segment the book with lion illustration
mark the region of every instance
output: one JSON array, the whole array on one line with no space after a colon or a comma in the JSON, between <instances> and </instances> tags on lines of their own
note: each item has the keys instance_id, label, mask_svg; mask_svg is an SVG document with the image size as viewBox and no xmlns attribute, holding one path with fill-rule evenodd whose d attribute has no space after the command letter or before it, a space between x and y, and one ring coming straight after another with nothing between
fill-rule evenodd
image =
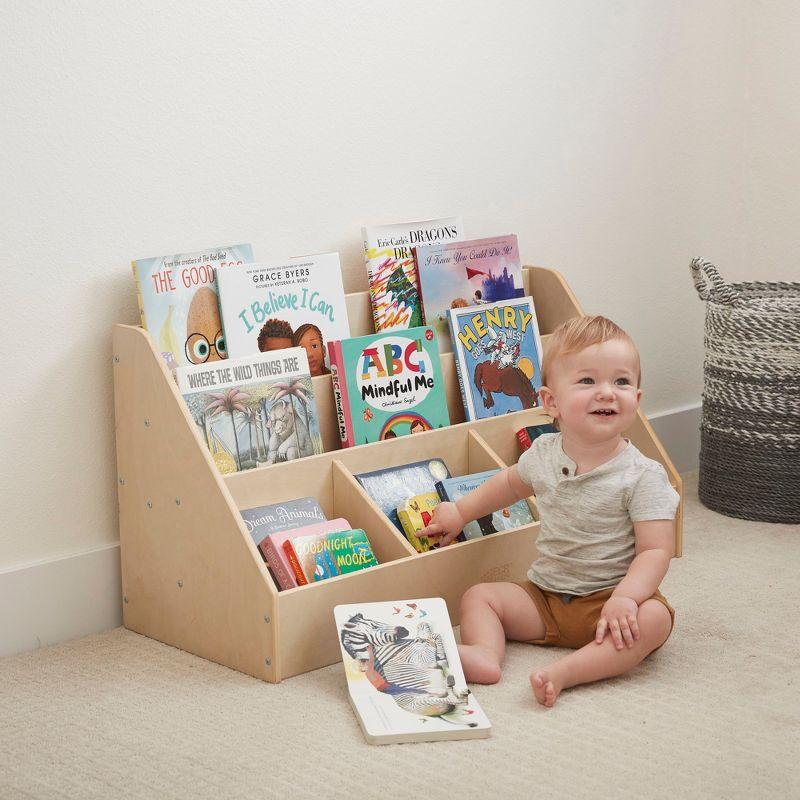
<instances>
[{"instance_id":1,"label":"book with lion illustration","mask_svg":"<svg viewBox=\"0 0 800 800\"><path fill-rule=\"evenodd\" d=\"M306 352L301 346L276 352L261 353L249 357L177 368L174 373L179 390L220 472L225 474L296 459L323 452L318 416Z\"/></svg>"},{"instance_id":2,"label":"book with lion illustration","mask_svg":"<svg viewBox=\"0 0 800 800\"><path fill-rule=\"evenodd\" d=\"M233 246L218 247L192 253L174 254L131 261L142 325L149 333L170 369L185 365L213 362L227 358L227 349L222 328L215 282L218 269L253 261L251 244L241 244Z\"/></svg>"},{"instance_id":3,"label":"book with lion illustration","mask_svg":"<svg viewBox=\"0 0 800 800\"><path fill-rule=\"evenodd\" d=\"M448 310L455 362L466 416L471 421L539 406L538 390L541 386L540 364L542 351L537 317L532 297L523 298Z\"/></svg>"},{"instance_id":4,"label":"book with lion illustration","mask_svg":"<svg viewBox=\"0 0 800 800\"><path fill-rule=\"evenodd\" d=\"M489 737L491 724L466 683L445 601L441 597L386 602L360 603L334 606L334 614L351 704L368 743L381 744Z\"/></svg>"}]
</instances>

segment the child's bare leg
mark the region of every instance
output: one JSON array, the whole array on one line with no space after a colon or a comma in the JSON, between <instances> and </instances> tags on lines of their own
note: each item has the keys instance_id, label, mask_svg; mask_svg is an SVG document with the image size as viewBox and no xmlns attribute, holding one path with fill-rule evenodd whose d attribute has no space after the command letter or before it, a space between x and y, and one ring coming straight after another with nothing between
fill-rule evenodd
<instances>
[{"instance_id":1,"label":"child's bare leg","mask_svg":"<svg viewBox=\"0 0 800 800\"><path fill-rule=\"evenodd\" d=\"M461 642L459 652L467 681L481 683L496 683L500 678L506 638L523 641L545 637L545 626L532 600L526 591L516 584L499 582L478 584L468 589L462 597L460 609L461 623Z\"/></svg>"},{"instance_id":2,"label":"child's bare leg","mask_svg":"<svg viewBox=\"0 0 800 800\"><path fill-rule=\"evenodd\" d=\"M671 628L670 614L664 605L657 600L649 599L640 606L637 616L641 637L634 642L632 647L623 646L622 650L617 649L609 633L600 645L594 641L542 669L531 674L531 682L537 701L546 706L552 706L562 689L619 675L629 671L666 640Z\"/></svg>"}]
</instances>

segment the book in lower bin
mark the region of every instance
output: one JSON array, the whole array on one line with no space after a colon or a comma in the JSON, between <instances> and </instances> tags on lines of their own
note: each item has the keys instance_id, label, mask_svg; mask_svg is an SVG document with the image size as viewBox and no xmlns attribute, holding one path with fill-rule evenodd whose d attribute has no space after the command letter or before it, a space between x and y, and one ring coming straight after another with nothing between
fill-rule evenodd
<instances>
[{"instance_id":1,"label":"book in lower bin","mask_svg":"<svg viewBox=\"0 0 800 800\"><path fill-rule=\"evenodd\" d=\"M482 305L448 310L455 363L466 416L469 421L503 415L509 412L532 408L539 405L538 391L541 386L540 366L542 350L535 307L531 296Z\"/></svg>"},{"instance_id":2,"label":"book in lower bin","mask_svg":"<svg viewBox=\"0 0 800 800\"><path fill-rule=\"evenodd\" d=\"M501 531L508 530L532 523L534 520L527 502L523 499L506 508L502 508L479 519L469 522L463 529L463 539L460 535L458 540L470 540ZM499 469L485 471L457 477L445 478L436 485L441 499L455 502L481 485L492 476L498 473Z\"/></svg>"},{"instance_id":3,"label":"book in lower bin","mask_svg":"<svg viewBox=\"0 0 800 800\"><path fill-rule=\"evenodd\" d=\"M261 551L277 581L279 590L288 589L304 584L302 580L298 581L298 577L287 552L283 546L286 541L298 536L324 535L341 531L350 530L351 526L346 519L342 517L335 519L300 528L278 531L268 534L258 546Z\"/></svg>"},{"instance_id":4,"label":"book in lower bin","mask_svg":"<svg viewBox=\"0 0 800 800\"><path fill-rule=\"evenodd\" d=\"M383 602L346 604L334 606L334 619L339 639L350 701L367 743L378 744L481 738L489 737L492 725L466 683L445 601L441 597Z\"/></svg>"},{"instance_id":5,"label":"book in lower bin","mask_svg":"<svg viewBox=\"0 0 800 800\"><path fill-rule=\"evenodd\" d=\"M435 328L439 337L441 346L449 340L447 310L517 298L524 295L522 268L516 236L512 234L475 240L457 241L419 245L415 251L425 323Z\"/></svg>"},{"instance_id":6,"label":"book in lower bin","mask_svg":"<svg viewBox=\"0 0 800 800\"><path fill-rule=\"evenodd\" d=\"M317 409L305 349L299 347L277 352L260 353L250 357L176 368L175 373L177 384L190 413L220 472L226 474L270 464L293 460L323 452Z\"/></svg>"},{"instance_id":7,"label":"book in lower bin","mask_svg":"<svg viewBox=\"0 0 800 800\"><path fill-rule=\"evenodd\" d=\"M201 251L140 259L131 261L142 325L150 334L158 350L171 369L184 365L218 361L227 358L227 349L222 327L215 281L218 269L253 261L252 247L248 243L230 246L216 247Z\"/></svg>"},{"instance_id":8,"label":"book in lower bin","mask_svg":"<svg viewBox=\"0 0 800 800\"><path fill-rule=\"evenodd\" d=\"M356 479L372 499L400 532L405 534L396 510L413 496L427 493L436 492L436 482L450 476L450 472L444 461L438 457L397 466L380 469L355 475Z\"/></svg>"},{"instance_id":9,"label":"book in lower bin","mask_svg":"<svg viewBox=\"0 0 800 800\"><path fill-rule=\"evenodd\" d=\"M413 328L423 324L416 265L412 248L421 244L463 239L463 223L460 217L445 218L362 228L362 233L370 296L376 332L397 328Z\"/></svg>"},{"instance_id":10,"label":"book in lower bin","mask_svg":"<svg viewBox=\"0 0 800 800\"><path fill-rule=\"evenodd\" d=\"M349 529L335 532L307 534L297 531L282 543L290 562L296 565L295 574L298 579L298 585L304 582L311 583L364 569L378 564L367 535L363 529ZM297 573L297 567L302 571L302 579Z\"/></svg>"},{"instance_id":11,"label":"book in lower bin","mask_svg":"<svg viewBox=\"0 0 800 800\"><path fill-rule=\"evenodd\" d=\"M246 527L257 547L268 534L278 531L294 529L326 521L327 517L316 498L308 496L282 502L240 510Z\"/></svg>"},{"instance_id":12,"label":"book in lower bin","mask_svg":"<svg viewBox=\"0 0 800 800\"><path fill-rule=\"evenodd\" d=\"M217 278L221 316L229 355L233 358L300 345L306 350L312 377L330 373L325 361L327 350L325 342L350 337L350 332L338 253L325 253L266 263L249 263L221 270Z\"/></svg>"},{"instance_id":13,"label":"book in lower bin","mask_svg":"<svg viewBox=\"0 0 800 800\"><path fill-rule=\"evenodd\" d=\"M345 447L419 433L449 425L449 417L436 335L432 328L423 326L418 328L374 334L329 343L333 393L340 439Z\"/></svg>"},{"instance_id":14,"label":"book in lower bin","mask_svg":"<svg viewBox=\"0 0 800 800\"><path fill-rule=\"evenodd\" d=\"M540 436L547 433L557 433L558 429L552 423L544 423L537 425L525 426L517 430L516 436L521 452L523 452L531 447L532 443Z\"/></svg>"},{"instance_id":15,"label":"book in lower bin","mask_svg":"<svg viewBox=\"0 0 800 800\"><path fill-rule=\"evenodd\" d=\"M397 517L408 540L418 552L426 552L433 546L427 537L418 537L416 534L423 529L431 522L433 511L440 501L438 492L428 492L412 496L404 501L396 510Z\"/></svg>"}]
</instances>

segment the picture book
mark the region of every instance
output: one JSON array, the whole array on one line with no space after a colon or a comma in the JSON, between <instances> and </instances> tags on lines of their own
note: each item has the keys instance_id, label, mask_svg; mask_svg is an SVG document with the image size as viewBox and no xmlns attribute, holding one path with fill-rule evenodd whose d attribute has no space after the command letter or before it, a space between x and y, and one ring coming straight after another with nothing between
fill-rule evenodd
<instances>
[{"instance_id":1,"label":"picture book","mask_svg":"<svg viewBox=\"0 0 800 800\"><path fill-rule=\"evenodd\" d=\"M368 744L378 744L463 739L487 738L491 731L491 724L466 683L445 601L441 597L386 602L358 603L334 606L334 616L351 704Z\"/></svg>"},{"instance_id":2,"label":"picture book","mask_svg":"<svg viewBox=\"0 0 800 800\"><path fill-rule=\"evenodd\" d=\"M215 280L217 269L252 261L252 249L249 243L231 246L212 248L203 251L134 260L132 266L142 325L151 335L157 348L171 369L184 365L205 363L227 358L227 350L221 324Z\"/></svg>"},{"instance_id":3,"label":"picture book","mask_svg":"<svg viewBox=\"0 0 800 800\"><path fill-rule=\"evenodd\" d=\"M350 337L350 332L338 253L328 253L265 263L247 263L220 271L216 277L222 320L229 357L234 358L296 346L302 346L306 351L312 377L330 373L325 362L327 341Z\"/></svg>"},{"instance_id":4,"label":"picture book","mask_svg":"<svg viewBox=\"0 0 800 800\"><path fill-rule=\"evenodd\" d=\"M339 432L343 447L383 440L409 434L415 434L450 425L436 334L429 326L399 331L393 331L331 342L329 346L333 392Z\"/></svg>"},{"instance_id":5,"label":"picture book","mask_svg":"<svg viewBox=\"0 0 800 800\"><path fill-rule=\"evenodd\" d=\"M355 477L370 497L402 534L404 532L396 510L413 496L436 491L436 482L450 476L450 472L443 460L437 458L420 461L394 467L390 467L355 475Z\"/></svg>"},{"instance_id":6,"label":"picture book","mask_svg":"<svg viewBox=\"0 0 800 800\"><path fill-rule=\"evenodd\" d=\"M525 297L477 306L448 310L455 362L466 416L469 421L502 415L511 412L538 406L538 390L541 386L540 364L542 351L537 318L532 297Z\"/></svg>"},{"instance_id":7,"label":"picture book","mask_svg":"<svg viewBox=\"0 0 800 800\"><path fill-rule=\"evenodd\" d=\"M426 552L433 546L427 537L419 537L414 534L425 528L431 521L434 508L439 504L440 500L437 492L426 492L409 498L395 510L405 536L418 552Z\"/></svg>"},{"instance_id":8,"label":"picture book","mask_svg":"<svg viewBox=\"0 0 800 800\"><path fill-rule=\"evenodd\" d=\"M176 368L175 375L179 389L191 415L209 449L220 472L226 474L321 453L323 449L314 394L305 349L299 347L275 353L260 353L250 357Z\"/></svg>"},{"instance_id":9,"label":"picture book","mask_svg":"<svg viewBox=\"0 0 800 800\"><path fill-rule=\"evenodd\" d=\"M246 527L252 538L257 547L268 534L273 532L298 528L325 521L326 517L316 498L312 497L303 497L298 499L246 509L240 511Z\"/></svg>"},{"instance_id":10,"label":"picture book","mask_svg":"<svg viewBox=\"0 0 800 800\"><path fill-rule=\"evenodd\" d=\"M557 433L558 429L552 424L548 423L544 423L539 425L526 426L517 430L516 437L519 445L522 452L530 448L533 442L540 436L546 433Z\"/></svg>"},{"instance_id":11,"label":"picture book","mask_svg":"<svg viewBox=\"0 0 800 800\"><path fill-rule=\"evenodd\" d=\"M298 534L285 541L282 545L288 554L291 549L290 560L293 556L303 573L304 580L309 583L360 570L378 564L367 536L363 529L350 529L330 533Z\"/></svg>"},{"instance_id":12,"label":"picture book","mask_svg":"<svg viewBox=\"0 0 800 800\"><path fill-rule=\"evenodd\" d=\"M415 251L425 323L435 328L440 338L440 346L449 342L447 309L460 308L522 297L524 293L521 264L516 235L508 235L476 240L419 245Z\"/></svg>"},{"instance_id":13,"label":"picture book","mask_svg":"<svg viewBox=\"0 0 800 800\"><path fill-rule=\"evenodd\" d=\"M463 530L464 539L470 540L501 531L508 530L532 523L534 520L527 502L523 499L506 508L501 509L471 522L466 525ZM439 491L445 495L445 499L455 502L482 484L488 479L499 472L499 468L488 471L457 477L443 479Z\"/></svg>"},{"instance_id":14,"label":"picture book","mask_svg":"<svg viewBox=\"0 0 800 800\"><path fill-rule=\"evenodd\" d=\"M347 520L343 518L339 518L306 527L274 532L267 535L259 547L278 582L278 588L282 590L300 585L286 551L283 546L287 540L301 536L312 536L318 534L326 534L334 532L350 530L350 526Z\"/></svg>"},{"instance_id":15,"label":"picture book","mask_svg":"<svg viewBox=\"0 0 800 800\"><path fill-rule=\"evenodd\" d=\"M362 233L370 296L376 332L396 328L414 328L423 324L416 266L412 249L418 245L463 239L463 224L460 216L438 219L363 228Z\"/></svg>"}]
</instances>

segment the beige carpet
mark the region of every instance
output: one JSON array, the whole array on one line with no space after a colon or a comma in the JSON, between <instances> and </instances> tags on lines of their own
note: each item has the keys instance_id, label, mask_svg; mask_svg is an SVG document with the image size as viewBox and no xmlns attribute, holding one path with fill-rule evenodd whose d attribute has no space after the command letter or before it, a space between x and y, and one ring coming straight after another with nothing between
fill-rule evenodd
<instances>
[{"instance_id":1,"label":"beige carpet","mask_svg":"<svg viewBox=\"0 0 800 800\"><path fill-rule=\"evenodd\" d=\"M0 798L262 798L271 797L412 798L504 797L513 798L730 798L799 797L800 781L800 528L732 520L704 509L696 499L696 476L688 476L684 558L674 561L663 588L678 612L676 633L661 651L628 676L564 693L552 711L536 706L528 686L528 672L552 659L556 652L522 645L510 645L502 683L475 689L495 728L489 740L377 747L366 745L348 703L341 668L336 665L271 686L122 629L0 661Z\"/></svg>"}]
</instances>

